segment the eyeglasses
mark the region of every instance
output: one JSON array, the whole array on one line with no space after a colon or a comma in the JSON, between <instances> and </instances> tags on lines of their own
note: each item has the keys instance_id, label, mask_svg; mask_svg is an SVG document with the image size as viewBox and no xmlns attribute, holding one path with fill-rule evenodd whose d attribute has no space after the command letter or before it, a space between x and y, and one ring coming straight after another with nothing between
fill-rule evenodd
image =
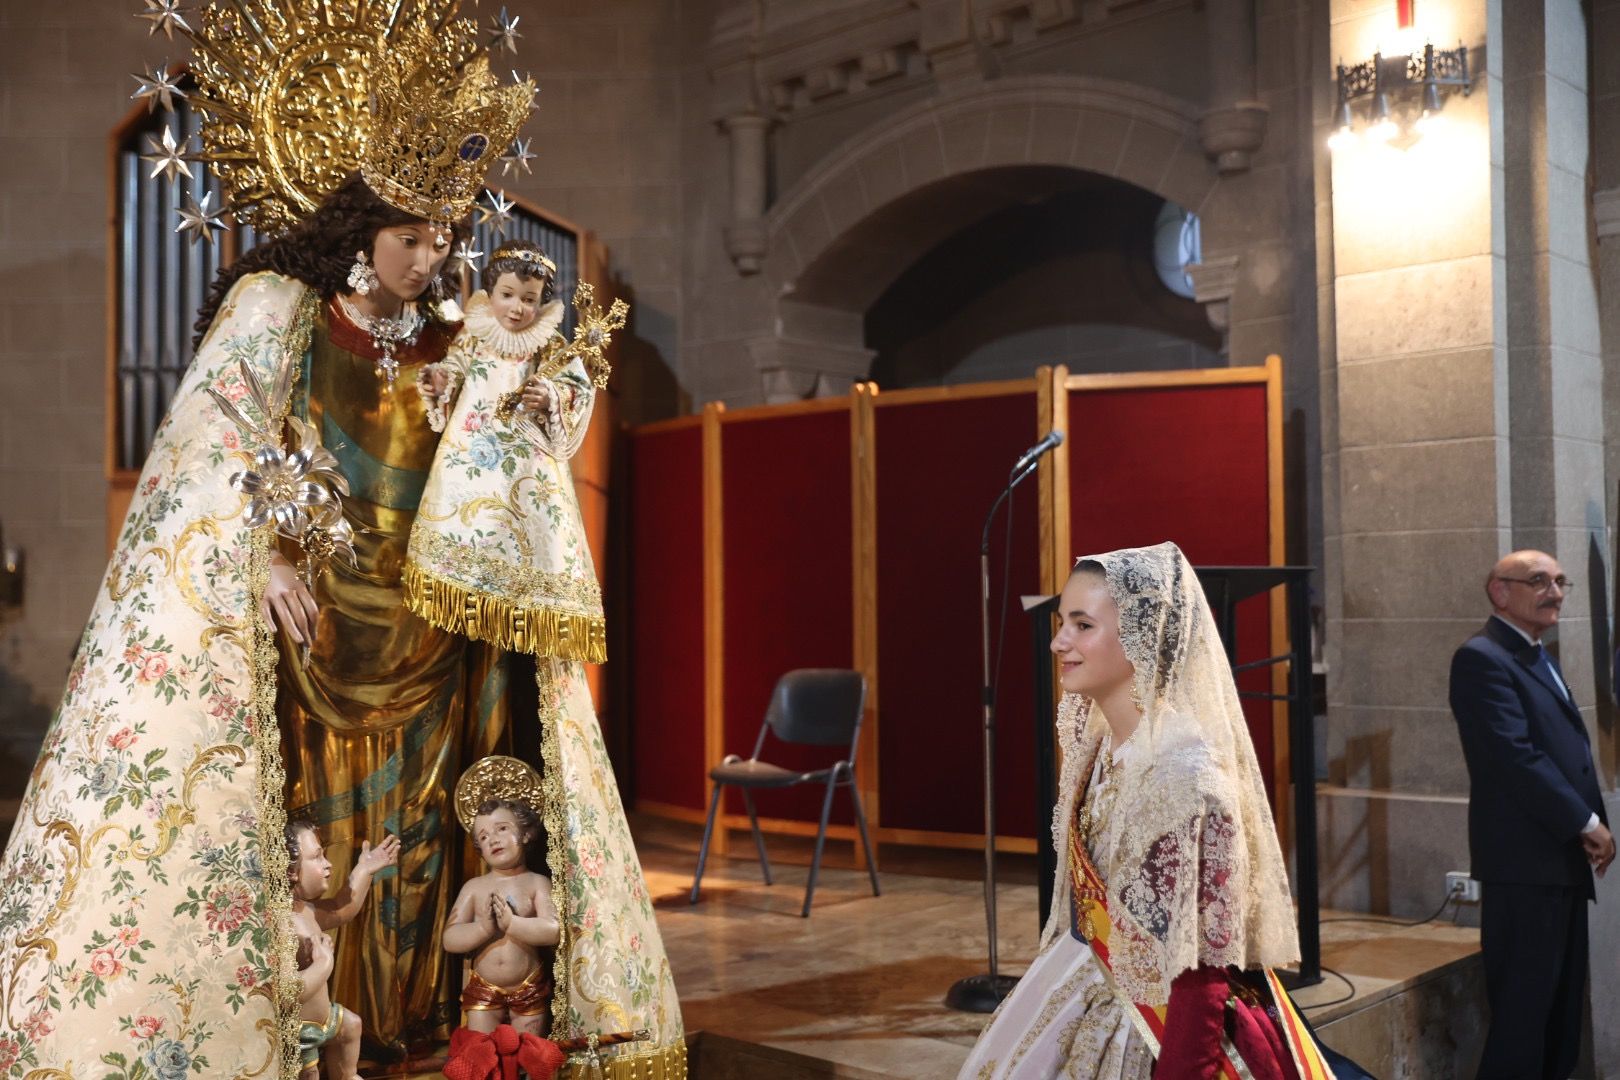
<instances>
[{"instance_id":1,"label":"eyeglasses","mask_svg":"<svg viewBox=\"0 0 1620 1080\"><path fill-rule=\"evenodd\" d=\"M1547 592L1551 586L1555 586L1563 593L1567 594L1575 588L1575 583L1564 576L1550 577L1543 573L1537 573L1528 578L1518 578L1503 576L1499 576L1497 580L1527 585L1538 593Z\"/></svg>"}]
</instances>

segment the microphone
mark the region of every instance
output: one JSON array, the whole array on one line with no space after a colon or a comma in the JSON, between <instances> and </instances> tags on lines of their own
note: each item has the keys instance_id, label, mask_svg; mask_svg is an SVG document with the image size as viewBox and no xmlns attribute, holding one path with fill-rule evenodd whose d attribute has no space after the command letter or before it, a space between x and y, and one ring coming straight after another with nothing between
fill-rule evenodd
<instances>
[{"instance_id":1,"label":"microphone","mask_svg":"<svg viewBox=\"0 0 1620 1080\"><path fill-rule=\"evenodd\" d=\"M1043 455L1059 446L1064 440L1064 434L1054 429L1021 456L1011 470L1011 475L1016 475Z\"/></svg>"}]
</instances>

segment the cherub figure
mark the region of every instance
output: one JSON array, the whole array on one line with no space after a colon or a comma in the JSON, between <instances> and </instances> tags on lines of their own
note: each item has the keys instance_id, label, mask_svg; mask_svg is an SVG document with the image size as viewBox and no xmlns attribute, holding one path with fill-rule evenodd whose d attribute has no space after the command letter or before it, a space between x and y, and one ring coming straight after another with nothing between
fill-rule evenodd
<instances>
[{"instance_id":1,"label":"cherub figure","mask_svg":"<svg viewBox=\"0 0 1620 1080\"><path fill-rule=\"evenodd\" d=\"M362 1033L361 1021L354 1012L331 1000L329 988L335 953L329 931L353 920L363 906L375 873L399 861L399 837L390 835L375 848L364 841L356 864L337 895L324 899L333 871L314 823L294 820L283 831L289 858L288 874L292 893L292 923L299 940L297 964L301 981L300 1080L318 1080L320 1059L324 1056L327 1080L356 1080Z\"/></svg>"},{"instance_id":2,"label":"cherub figure","mask_svg":"<svg viewBox=\"0 0 1620 1080\"><path fill-rule=\"evenodd\" d=\"M548 876L529 867L545 864L537 847L545 834L534 806L540 803L539 777L527 765L513 758L491 757L476 763L459 781L456 796L457 811L488 870L465 884L452 908L442 939L445 950L474 957L461 999L467 1030L488 1034L507 1022L520 1034L547 1036L552 989L551 966L559 936L559 921Z\"/></svg>"}]
</instances>

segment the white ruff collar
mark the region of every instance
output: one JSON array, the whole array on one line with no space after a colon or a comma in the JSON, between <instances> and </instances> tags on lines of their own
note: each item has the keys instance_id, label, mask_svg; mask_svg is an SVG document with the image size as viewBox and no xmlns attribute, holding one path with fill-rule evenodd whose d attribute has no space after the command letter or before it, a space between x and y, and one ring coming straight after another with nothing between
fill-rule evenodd
<instances>
[{"instance_id":1,"label":"white ruff collar","mask_svg":"<svg viewBox=\"0 0 1620 1080\"><path fill-rule=\"evenodd\" d=\"M549 339L564 319L564 304L555 298L543 306L536 321L524 330L513 332L498 322L493 312L486 292L480 290L469 299L464 322L465 330L506 359L527 359L535 354Z\"/></svg>"}]
</instances>

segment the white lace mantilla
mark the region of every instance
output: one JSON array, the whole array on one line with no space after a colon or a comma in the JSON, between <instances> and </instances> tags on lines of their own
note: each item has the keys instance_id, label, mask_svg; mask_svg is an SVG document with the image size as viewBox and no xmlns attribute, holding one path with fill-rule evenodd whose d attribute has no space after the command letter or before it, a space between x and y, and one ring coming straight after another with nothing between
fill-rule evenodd
<instances>
[{"instance_id":1,"label":"white lace mantilla","mask_svg":"<svg viewBox=\"0 0 1620 1080\"><path fill-rule=\"evenodd\" d=\"M1121 746L1112 780L1120 793L1094 839L1094 860L1107 885L1112 966L1117 983L1132 1000L1151 1005L1166 1003L1174 977L1201 964L1251 969L1284 965L1298 959L1297 933L1285 867L1263 781L1224 650L1194 571L1175 544L1090 556L1103 570L1119 611L1121 641L1132 664L1143 716L1135 733ZM1109 730L1106 720L1080 695L1064 695L1056 727L1064 764L1053 830L1058 852L1066 852L1078 798L1083 798L1083 775ZM1052 914L1042 938L1047 944L1068 930L1070 888L1067 871L1060 869Z\"/></svg>"}]
</instances>

